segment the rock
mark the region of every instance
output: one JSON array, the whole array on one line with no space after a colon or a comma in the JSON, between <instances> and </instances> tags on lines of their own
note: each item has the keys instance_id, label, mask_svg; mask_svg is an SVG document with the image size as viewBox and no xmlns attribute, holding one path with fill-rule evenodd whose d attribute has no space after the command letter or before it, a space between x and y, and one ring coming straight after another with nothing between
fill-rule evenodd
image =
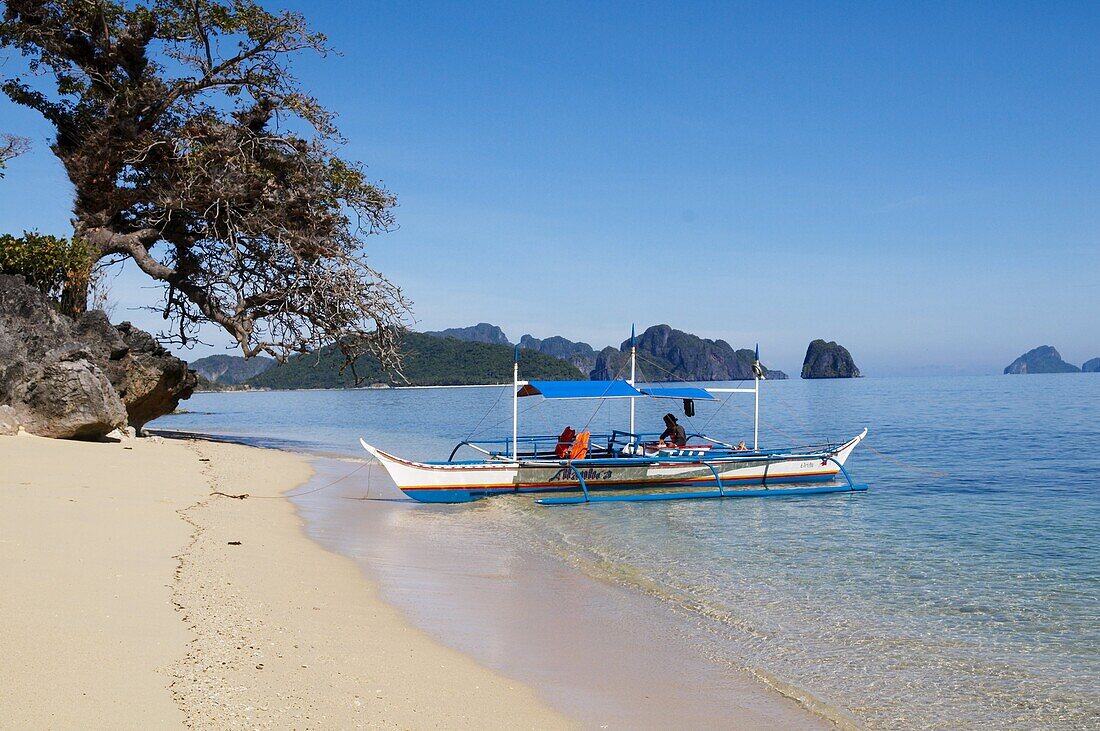
<instances>
[{"instance_id":1,"label":"rock","mask_svg":"<svg viewBox=\"0 0 1100 731\"><path fill-rule=\"evenodd\" d=\"M591 346L583 342L574 342L560 336L554 336L540 340L526 333L520 340L519 344L520 348L529 349L567 361L583 373L588 374L596 366L596 353Z\"/></svg>"},{"instance_id":2,"label":"rock","mask_svg":"<svg viewBox=\"0 0 1100 731\"><path fill-rule=\"evenodd\" d=\"M1097 357L1085 362L1081 368L1082 372L1100 372L1100 357Z\"/></svg>"},{"instance_id":3,"label":"rock","mask_svg":"<svg viewBox=\"0 0 1100 731\"><path fill-rule=\"evenodd\" d=\"M10 405L0 405L0 436L10 436L18 434L21 425L16 412Z\"/></svg>"},{"instance_id":4,"label":"rock","mask_svg":"<svg viewBox=\"0 0 1100 731\"><path fill-rule=\"evenodd\" d=\"M99 438L111 431L125 426L127 419L126 409L107 377L91 359L87 351L79 347L64 347L47 352L40 372L26 382L20 399L26 406L27 412L22 416L24 428L29 432L43 437L88 439Z\"/></svg>"},{"instance_id":5,"label":"rock","mask_svg":"<svg viewBox=\"0 0 1100 731\"><path fill-rule=\"evenodd\" d=\"M1054 373L1075 373L1081 371L1077 367L1064 361L1055 347L1046 345L1035 348L1022 355L1004 369L1004 374L1031 374Z\"/></svg>"},{"instance_id":6,"label":"rock","mask_svg":"<svg viewBox=\"0 0 1100 731\"><path fill-rule=\"evenodd\" d=\"M592 380L613 380L617 378L626 378L630 376L629 371L623 368L623 363L627 364L626 368L629 369L628 360L629 356L611 346L607 346L597 354L594 366L589 375Z\"/></svg>"},{"instance_id":7,"label":"rock","mask_svg":"<svg viewBox=\"0 0 1100 731\"><path fill-rule=\"evenodd\" d=\"M126 405L130 426L140 431L145 424L156 418L173 412L182 400L189 398L197 385L197 378L184 361L174 356L148 333L133 326L127 321L116 327L129 349L126 357L108 363L108 374Z\"/></svg>"},{"instance_id":8,"label":"rock","mask_svg":"<svg viewBox=\"0 0 1100 731\"><path fill-rule=\"evenodd\" d=\"M446 337L451 337L462 341L475 342L503 345L512 345L507 337L498 326L487 323L480 323L474 326L459 328L451 328L440 331L427 332L423 334Z\"/></svg>"},{"instance_id":9,"label":"rock","mask_svg":"<svg viewBox=\"0 0 1100 731\"><path fill-rule=\"evenodd\" d=\"M726 341L705 339L661 324L647 328L635 341L639 356L639 377L649 381L670 380L710 381L732 380L736 381L753 379L752 366L755 358L754 351L749 349L734 350ZM589 376L594 380L607 380L629 377L630 339L623 341L618 351L610 347L597 354L596 363Z\"/></svg>"},{"instance_id":10,"label":"rock","mask_svg":"<svg viewBox=\"0 0 1100 731\"><path fill-rule=\"evenodd\" d=\"M809 344L801 373L801 379L856 378L860 376L860 372L848 350L834 341L827 342L821 339L816 339Z\"/></svg>"},{"instance_id":11,"label":"rock","mask_svg":"<svg viewBox=\"0 0 1100 731\"><path fill-rule=\"evenodd\" d=\"M115 328L101 311L88 312L77 323L57 312L43 293L25 284L22 277L0 275L0 404L7 405L26 431L40 436L93 439L129 424L137 429L153 418L170 412L193 390L196 380L183 361L171 355L150 336L126 323Z\"/></svg>"}]
</instances>

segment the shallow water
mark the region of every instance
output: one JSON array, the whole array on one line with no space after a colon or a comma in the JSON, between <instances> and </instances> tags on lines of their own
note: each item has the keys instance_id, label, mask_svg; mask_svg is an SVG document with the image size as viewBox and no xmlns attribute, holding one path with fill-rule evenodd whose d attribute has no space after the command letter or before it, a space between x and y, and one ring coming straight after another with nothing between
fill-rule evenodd
<instances>
[{"instance_id":1,"label":"shallow water","mask_svg":"<svg viewBox=\"0 0 1100 731\"><path fill-rule=\"evenodd\" d=\"M714 668L746 667L782 686L794 686L870 728L1090 728L1100 717L1100 464L1100 376L1080 375L768 382L763 387L761 445L847 439L868 425L870 435L848 464L855 478L872 486L867 494L544 508L523 497L500 498L464 506L414 506L404 530L453 539L461 551L506 535L509 548L575 570L662 608L653 619ZM510 431L510 399L502 388L199 394L184 406L196 413L160 419L154 427L258 438L272 446L359 457L358 436L408 458L445 458L455 443L471 435L505 437ZM625 404L559 403L521 400L521 430L556 434L566 423L599 431L626 425ZM751 436L751 397L736 396L720 407L702 404L685 427L737 440ZM638 423L658 427L666 402L640 405ZM367 469L351 480L364 495L383 478Z\"/></svg>"}]
</instances>

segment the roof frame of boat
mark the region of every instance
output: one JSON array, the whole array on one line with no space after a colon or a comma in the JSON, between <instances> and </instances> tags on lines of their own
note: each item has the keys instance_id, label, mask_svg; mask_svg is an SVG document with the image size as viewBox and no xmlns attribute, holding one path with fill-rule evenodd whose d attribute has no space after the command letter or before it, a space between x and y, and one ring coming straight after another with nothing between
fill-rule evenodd
<instances>
[{"instance_id":1,"label":"roof frame of boat","mask_svg":"<svg viewBox=\"0 0 1100 731\"><path fill-rule=\"evenodd\" d=\"M591 381L527 381L519 379L519 345L514 345L513 374L513 399L511 460L518 460L518 398L536 395L551 399L592 399L629 398L629 433L635 433L635 399L644 397L695 400L714 400L713 394L752 393L754 397L753 451L759 450L759 383L764 377L764 370L759 363L759 345L755 348L753 368L753 388L703 388L692 386L650 387L639 390L636 386L637 351L634 325L632 325L630 343L630 378L625 380Z\"/></svg>"}]
</instances>

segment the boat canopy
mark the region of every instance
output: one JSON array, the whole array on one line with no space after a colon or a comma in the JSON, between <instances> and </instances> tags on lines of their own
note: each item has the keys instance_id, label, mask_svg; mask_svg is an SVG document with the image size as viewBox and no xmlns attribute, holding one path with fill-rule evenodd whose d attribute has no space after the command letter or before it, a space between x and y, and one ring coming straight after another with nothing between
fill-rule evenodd
<instances>
[{"instance_id":1,"label":"boat canopy","mask_svg":"<svg viewBox=\"0 0 1100 731\"><path fill-rule=\"evenodd\" d=\"M644 395L624 380L612 381L531 381L520 387L518 393L519 397L537 395L550 399L629 398L640 397Z\"/></svg>"},{"instance_id":2,"label":"boat canopy","mask_svg":"<svg viewBox=\"0 0 1100 731\"><path fill-rule=\"evenodd\" d=\"M695 387L655 387L653 388L643 388L641 391L644 395L655 398L687 399L696 400L716 400L712 394L703 388Z\"/></svg>"}]
</instances>

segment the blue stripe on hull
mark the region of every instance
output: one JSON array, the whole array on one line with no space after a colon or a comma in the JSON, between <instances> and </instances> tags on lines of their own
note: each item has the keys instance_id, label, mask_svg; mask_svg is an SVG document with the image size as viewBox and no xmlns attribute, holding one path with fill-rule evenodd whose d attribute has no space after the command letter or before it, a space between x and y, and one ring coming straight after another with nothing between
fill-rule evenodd
<instances>
[{"instance_id":1,"label":"blue stripe on hull","mask_svg":"<svg viewBox=\"0 0 1100 731\"><path fill-rule=\"evenodd\" d=\"M408 496L419 502L430 503L457 503L470 502L484 497L518 492L523 494L571 491L580 491L579 485L557 485L553 486L524 487L504 486L494 488L470 489L427 489L402 491ZM637 501L720 497L715 481L685 483L667 482L653 483L649 488L668 488L689 486L714 489L713 493L702 490L679 492L593 496L589 502ZM725 497L752 497L803 494L818 494L853 491L847 483L822 487L744 489L738 486L746 483L732 479L723 482ZM767 484L821 483L837 479L837 475L815 475L811 476L769 479ZM646 485L632 484L627 487L595 483L587 485L590 492L602 492L646 489ZM536 501L542 504L572 504L586 501L582 495L557 498L543 498ZM867 490L867 485L855 485L855 491Z\"/></svg>"},{"instance_id":2,"label":"blue stripe on hull","mask_svg":"<svg viewBox=\"0 0 1100 731\"><path fill-rule=\"evenodd\" d=\"M578 496L540 498L535 501L543 505L562 505L604 502L636 502L693 499L714 499L748 497L767 497L866 491L868 485L860 484L849 486L848 484L815 487L739 490L728 490L721 494L717 489L711 492L701 491L612 495L596 495L588 497Z\"/></svg>"}]
</instances>

